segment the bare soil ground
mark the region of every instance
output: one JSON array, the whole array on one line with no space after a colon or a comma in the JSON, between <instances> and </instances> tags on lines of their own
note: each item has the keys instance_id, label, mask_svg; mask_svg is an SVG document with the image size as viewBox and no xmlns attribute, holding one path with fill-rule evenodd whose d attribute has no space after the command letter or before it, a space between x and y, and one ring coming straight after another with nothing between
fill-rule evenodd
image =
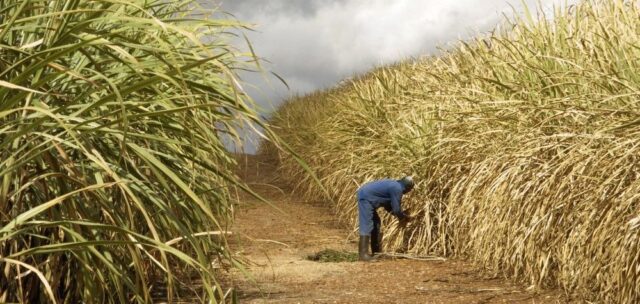
<instances>
[{"instance_id":1,"label":"bare soil ground","mask_svg":"<svg viewBox=\"0 0 640 304\"><path fill-rule=\"evenodd\" d=\"M326 203L300 200L286 190L279 190L273 181L273 166L248 157L242 174L253 189L272 202L273 207L249 196L244 195L236 213L236 219L230 244L233 251L240 252L248 258L250 278L237 271L232 272L224 281L237 287L240 303L565 303L570 302L561 292L552 290L531 290L506 280L486 277L470 264L460 260L424 261L401 259L390 259L370 263L354 262L323 263L307 260L307 256L325 249L357 251L356 236L338 223L334 213Z\"/></svg>"}]
</instances>

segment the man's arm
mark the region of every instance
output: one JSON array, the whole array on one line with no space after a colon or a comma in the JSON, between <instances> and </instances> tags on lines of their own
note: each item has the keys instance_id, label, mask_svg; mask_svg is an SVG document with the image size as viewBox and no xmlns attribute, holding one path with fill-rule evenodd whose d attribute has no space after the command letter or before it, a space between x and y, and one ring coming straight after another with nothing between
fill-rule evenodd
<instances>
[{"instance_id":1,"label":"man's arm","mask_svg":"<svg viewBox=\"0 0 640 304\"><path fill-rule=\"evenodd\" d=\"M399 188L397 189L393 189L393 190L390 196L391 200L391 207L392 211L391 213L396 216L399 220L403 220L407 217L405 213L402 211L401 204L402 194L402 190L403 189Z\"/></svg>"}]
</instances>

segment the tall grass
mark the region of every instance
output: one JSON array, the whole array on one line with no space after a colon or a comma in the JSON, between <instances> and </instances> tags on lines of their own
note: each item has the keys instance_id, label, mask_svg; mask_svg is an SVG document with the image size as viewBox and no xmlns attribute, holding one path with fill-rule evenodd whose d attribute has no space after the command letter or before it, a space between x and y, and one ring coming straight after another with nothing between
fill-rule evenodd
<instances>
[{"instance_id":1,"label":"tall grass","mask_svg":"<svg viewBox=\"0 0 640 304\"><path fill-rule=\"evenodd\" d=\"M356 226L357 212L354 194L359 185L374 178L396 177L408 172L416 175L417 187L403 202L419 218L406 229L400 229L391 217L385 216L385 249L463 257L478 263L496 275L516 278L522 282L540 287L560 287L578 299L625 303L640 302L640 254L640 178L640 114L639 110L640 14L637 1L584 1L575 6L554 8L554 17L530 14L508 20L488 36L461 43L440 55L381 68L338 88L291 100L277 111L271 122L285 140L308 161L321 180L344 219ZM263 145L263 151L280 158L283 175L309 196L321 196L322 192L295 162Z\"/></svg>"},{"instance_id":2,"label":"tall grass","mask_svg":"<svg viewBox=\"0 0 640 304\"><path fill-rule=\"evenodd\" d=\"M232 215L229 188L239 184L231 172L235 162L227 153L221 140L223 134L233 137L239 121L257 122L257 117L237 82L234 70L244 66L241 54L228 46L225 36L230 29L242 25L228 20L211 18L210 13L199 9L193 1L121 0L2 0L0 6L0 302L115 303L146 303L158 298L173 302L188 295L192 301L216 302L228 296L216 281L217 269L236 262L226 248L224 234Z\"/></svg>"}]
</instances>

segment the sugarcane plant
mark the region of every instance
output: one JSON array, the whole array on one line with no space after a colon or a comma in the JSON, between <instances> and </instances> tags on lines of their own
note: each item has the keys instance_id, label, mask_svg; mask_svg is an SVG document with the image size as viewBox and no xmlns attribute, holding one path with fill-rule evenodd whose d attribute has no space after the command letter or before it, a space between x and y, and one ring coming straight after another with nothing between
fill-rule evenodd
<instances>
[{"instance_id":1,"label":"sugarcane plant","mask_svg":"<svg viewBox=\"0 0 640 304\"><path fill-rule=\"evenodd\" d=\"M150 302L157 298L171 302L188 295L192 300L207 302L226 301L227 293L216 280L217 268L236 263L226 247L224 235L232 215L229 189L239 184L232 172L234 161L225 148L222 137L238 138L237 130L243 123L259 123L250 101L243 92L235 71L254 59L229 46L229 34L243 24L222 18L197 6L194 1L132 0L0 0L0 302L107 303Z\"/></svg>"}]
</instances>

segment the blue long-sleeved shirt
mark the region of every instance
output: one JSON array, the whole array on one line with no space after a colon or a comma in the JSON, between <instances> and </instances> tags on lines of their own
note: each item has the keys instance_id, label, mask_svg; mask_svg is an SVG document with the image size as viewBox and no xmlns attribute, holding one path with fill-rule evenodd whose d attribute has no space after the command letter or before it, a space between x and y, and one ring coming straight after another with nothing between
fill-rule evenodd
<instances>
[{"instance_id":1,"label":"blue long-sleeved shirt","mask_svg":"<svg viewBox=\"0 0 640 304\"><path fill-rule=\"evenodd\" d=\"M357 191L357 196L358 200L365 200L369 202L376 208L383 207L400 219L406 217L401 208L401 200L405 186L397 180L389 179L381 179L383 180L372 181L361 186Z\"/></svg>"}]
</instances>

